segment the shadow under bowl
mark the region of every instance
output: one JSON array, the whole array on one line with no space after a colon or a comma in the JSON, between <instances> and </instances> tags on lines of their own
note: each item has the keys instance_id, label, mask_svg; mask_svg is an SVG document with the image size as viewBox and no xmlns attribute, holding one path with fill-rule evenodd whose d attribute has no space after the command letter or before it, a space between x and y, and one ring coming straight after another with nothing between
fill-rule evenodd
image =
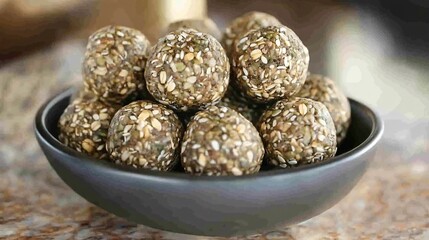
<instances>
[{"instance_id":1,"label":"shadow under bowl","mask_svg":"<svg viewBox=\"0 0 429 240\"><path fill-rule=\"evenodd\" d=\"M68 90L47 101L39 110L35 119L35 131L38 142L51 165L64 182L77 193L90 202L116 215L137 223L159 229L187 234L213 236L228 236L254 233L258 231L298 223L311 218L327 210L347 195L363 175L374 155L375 147L383 133L383 123L379 116L363 104L351 99L352 121L346 138L340 147L337 156L323 162L290 169L265 169L257 174L238 177L230 176L219 177L197 176L188 175L178 170L171 172L161 172L116 165L110 162L95 159L68 148L58 141L57 121L69 103L69 98L72 92Z\"/></svg>"}]
</instances>

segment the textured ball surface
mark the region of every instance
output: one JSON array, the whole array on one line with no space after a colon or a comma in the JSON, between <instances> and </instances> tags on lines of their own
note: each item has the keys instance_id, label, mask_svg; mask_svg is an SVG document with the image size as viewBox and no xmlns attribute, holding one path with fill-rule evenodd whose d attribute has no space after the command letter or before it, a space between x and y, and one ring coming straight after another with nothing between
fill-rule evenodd
<instances>
[{"instance_id":1,"label":"textured ball surface","mask_svg":"<svg viewBox=\"0 0 429 240\"><path fill-rule=\"evenodd\" d=\"M228 24L222 39L222 43L226 50L229 55L240 38L248 32L254 30L265 27L281 25L278 19L271 15L266 13L253 11L242 15L242 16L236 18Z\"/></svg>"},{"instance_id":2,"label":"textured ball surface","mask_svg":"<svg viewBox=\"0 0 429 240\"><path fill-rule=\"evenodd\" d=\"M350 124L351 116L351 111L349 102L347 98L344 94L336 85L334 81L322 75L314 74L309 74L307 78L305 83L302 88L296 96L299 97L308 98L320 102L326 106L333 120L336 129L337 139L337 143L338 145L342 142L346 135L348 128Z\"/></svg>"},{"instance_id":3,"label":"textured ball surface","mask_svg":"<svg viewBox=\"0 0 429 240\"><path fill-rule=\"evenodd\" d=\"M138 94L147 95L145 88L145 83L143 77L144 67L146 63L149 52L150 44L146 37L139 31L134 29L118 26L107 26L97 31L90 36L86 50L83 65L83 71L85 88L99 97L101 100L112 103L121 103L126 99Z\"/></svg>"},{"instance_id":4,"label":"textured ball surface","mask_svg":"<svg viewBox=\"0 0 429 240\"><path fill-rule=\"evenodd\" d=\"M283 167L283 168L307 164L322 161L334 156L337 151L335 126L327 108L321 103L310 99L302 98L295 98L291 100L283 100L279 101L263 113L258 124L258 128L264 143L269 163L273 165Z\"/></svg>"},{"instance_id":5,"label":"textured ball surface","mask_svg":"<svg viewBox=\"0 0 429 240\"><path fill-rule=\"evenodd\" d=\"M106 147L112 161L118 164L125 165L130 165L134 167L141 168L164 171L170 170L178 162L178 148L181 137L183 133L183 128L180 121L173 111L162 105L147 101L136 101L120 109L113 118L110 125Z\"/></svg>"},{"instance_id":6,"label":"textured ball surface","mask_svg":"<svg viewBox=\"0 0 429 240\"><path fill-rule=\"evenodd\" d=\"M295 33L287 27L281 26L275 27L267 27L252 31L242 37L233 50L233 69L236 75L236 85L241 88L242 92L247 96L257 102L264 103L293 96L300 90L305 81L307 74L309 62L309 54L307 49Z\"/></svg>"},{"instance_id":7,"label":"textured ball surface","mask_svg":"<svg viewBox=\"0 0 429 240\"><path fill-rule=\"evenodd\" d=\"M157 101L182 111L203 109L209 106L218 103L223 96L227 88L229 81L229 72L230 68L228 59L220 43L213 36L190 29L180 29L170 33L158 41L148 62L145 72L145 77L148 90Z\"/></svg>"},{"instance_id":8,"label":"textured ball surface","mask_svg":"<svg viewBox=\"0 0 429 240\"><path fill-rule=\"evenodd\" d=\"M108 157L105 146L109 125L111 119L119 107L115 107L96 100L87 101L78 99L69 105L61 116L58 124L59 128L59 140L67 146L73 149L99 159L105 159Z\"/></svg>"},{"instance_id":9,"label":"textured ball surface","mask_svg":"<svg viewBox=\"0 0 429 240\"><path fill-rule=\"evenodd\" d=\"M205 110L199 112L191 119L185 132L181 149L181 159L182 165L186 172L197 175L207 175L211 176L230 175L235 175L235 176L255 173L259 171L264 153L263 143L256 129L251 122L235 111L227 107L222 107L212 106Z\"/></svg>"}]
</instances>

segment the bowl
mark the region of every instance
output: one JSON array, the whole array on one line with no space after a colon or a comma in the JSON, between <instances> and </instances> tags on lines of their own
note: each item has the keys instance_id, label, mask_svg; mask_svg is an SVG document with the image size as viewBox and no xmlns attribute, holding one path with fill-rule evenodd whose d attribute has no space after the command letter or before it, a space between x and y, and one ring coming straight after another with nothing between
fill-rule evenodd
<instances>
[{"instance_id":1,"label":"bowl","mask_svg":"<svg viewBox=\"0 0 429 240\"><path fill-rule=\"evenodd\" d=\"M257 174L238 177L231 176L215 177L190 175L180 172L179 168L172 172L161 172L116 165L110 162L95 159L68 148L58 141L57 121L69 103L72 90L67 90L47 101L39 110L35 119L35 132L38 142L52 167L66 184L88 201L116 215L137 223L158 229L187 234L213 236L230 236L254 233L258 231L299 223L320 214L334 205L349 193L365 172L374 155L375 148L382 135L383 129L383 122L376 113L364 105L351 99L352 119L348 134L335 157L319 163L288 169L265 169Z\"/></svg>"}]
</instances>

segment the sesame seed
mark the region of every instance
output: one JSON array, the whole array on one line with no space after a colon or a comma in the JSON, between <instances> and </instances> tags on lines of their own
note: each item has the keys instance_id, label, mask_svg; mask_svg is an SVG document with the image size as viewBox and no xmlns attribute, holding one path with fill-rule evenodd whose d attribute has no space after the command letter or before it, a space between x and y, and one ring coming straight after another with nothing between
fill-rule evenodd
<instances>
[{"instance_id":1,"label":"sesame seed","mask_svg":"<svg viewBox=\"0 0 429 240\"><path fill-rule=\"evenodd\" d=\"M190 61L194 59L194 54L192 52L188 52L190 53L185 54L184 59L186 61Z\"/></svg>"},{"instance_id":2,"label":"sesame seed","mask_svg":"<svg viewBox=\"0 0 429 240\"><path fill-rule=\"evenodd\" d=\"M216 65L216 60L213 58L212 57L209 61L209 66L211 67L215 67Z\"/></svg>"},{"instance_id":3,"label":"sesame seed","mask_svg":"<svg viewBox=\"0 0 429 240\"><path fill-rule=\"evenodd\" d=\"M100 121L94 121L91 125L91 130L96 131L99 129L100 129L101 125Z\"/></svg>"},{"instance_id":4,"label":"sesame seed","mask_svg":"<svg viewBox=\"0 0 429 240\"><path fill-rule=\"evenodd\" d=\"M280 114L281 112L282 111L278 109L278 110L273 111L272 115L270 115L274 117Z\"/></svg>"},{"instance_id":5,"label":"sesame seed","mask_svg":"<svg viewBox=\"0 0 429 240\"><path fill-rule=\"evenodd\" d=\"M242 175L242 172L239 168L235 167L231 169L232 174L236 176L238 176Z\"/></svg>"},{"instance_id":6,"label":"sesame seed","mask_svg":"<svg viewBox=\"0 0 429 240\"><path fill-rule=\"evenodd\" d=\"M203 156L205 155L201 153L199 156L197 161L199 165L203 167L206 166L207 160L205 156Z\"/></svg>"},{"instance_id":7,"label":"sesame seed","mask_svg":"<svg viewBox=\"0 0 429 240\"><path fill-rule=\"evenodd\" d=\"M191 76L187 78L186 81L190 83L195 83L197 79L197 77L195 76Z\"/></svg>"},{"instance_id":8,"label":"sesame seed","mask_svg":"<svg viewBox=\"0 0 429 240\"><path fill-rule=\"evenodd\" d=\"M252 50L250 54L251 58L254 60L255 60L261 57L262 55L262 51L259 49L254 49L256 50Z\"/></svg>"},{"instance_id":9,"label":"sesame seed","mask_svg":"<svg viewBox=\"0 0 429 240\"><path fill-rule=\"evenodd\" d=\"M156 130L160 131L162 130L162 126L160 121L155 118L152 118L151 120L151 124Z\"/></svg>"},{"instance_id":10,"label":"sesame seed","mask_svg":"<svg viewBox=\"0 0 429 240\"><path fill-rule=\"evenodd\" d=\"M94 148L94 144L95 145L93 141L90 139L84 139L81 145L84 150L89 153L93 152Z\"/></svg>"},{"instance_id":11,"label":"sesame seed","mask_svg":"<svg viewBox=\"0 0 429 240\"><path fill-rule=\"evenodd\" d=\"M130 156L131 155L129 151L124 151L121 155L121 159L122 161L126 161Z\"/></svg>"},{"instance_id":12,"label":"sesame seed","mask_svg":"<svg viewBox=\"0 0 429 240\"><path fill-rule=\"evenodd\" d=\"M131 130L132 126L133 125L126 125L124 128L123 132L126 133L127 133Z\"/></svg>"},{"instance_id":13,"label":"sesame seed","mask_svg":"<svg viewBox=\"0 0 429 240\"><path fill-rule=\"evenodd\" d=\"M215 141L217 140L212 140L211 143L212 148L217 151L221 149L220 148L219 142Z\"/></svg>"},{"instance_id":14,"label":"sesame seed","mask_svg":"<svg viewBox=\"0 0 429 240\"><path fill-rule=\"evenodd\" d=\"M139 114L138 118L140 121L144 121L151 115L151 111L147 110L144 110Z\"/></svg>"},{"instance_id":15,"label":"sesame seed","mask_svg":"<svg viewBox=\"0 0 429 240\"><path fill-rule=\"evenodd\" d=\"M243 68L243 72L245 76L246 75L247 77L248 73L248 72L246 68Z\"/></svg>"},{"instance_id":16,"label":"sesame seed","mask_svg":"<svg viewBox=\"0 0 429 240\"><path fill-rule=\"evenodd\" d=\"M175 89L176 85L173 81L170 81L167 85L167 92L171 92Z\"/></svg>"},{"instance_id":17,"label":"sesame seed","mask_svg":"<svg viewBox=\"0 0 429 240\"><path fill-rule=\"evenodd\" d=\"M166 39L169 40L174 40L175 38L175 36L171 34L170 34L166 36Z\"/></svg>"},{"instance_id":18,"label":"sesame seed","mask_svg":"<svg viewBox=\"0 0 429 240\"><path fill-rule=\"evenodd\" d=\"M194 85L192 83L186 82L183 84L183 89L186 89L184 90L189 89Z\"/></svg>"},{"instance_id":19,"label":"sesame seed","mask_svg":"<svg viewBox=\"0 0 429 240\"><path fill-rule=\"evenodd\" d=\"M299 104L298 108L300 113L300 114L304 116L306 114L307 114L308 109L306 105L304 104Z\"/></svg>"},{"instance_id":20,"label":"sesame seed","mask_svg":"<svg viewBox=\"0 0 429 240\"><path fill-rule=\"evenodd\" d=\"M120 77L126 77L128 75L128 71L124 69L122 69L119 74Z\"/></svg>"},{"instance_id":21,"label":"sesame seed","mask_svg":"<svg viewBox=\"0 0 429 240\"><path fill-rule=\"evenodd\" d=\"M165 84L165 83L167 79L166 72L165 71L161 71L159 74L160 78L160 82L161 84Z\"/></svg>"}]
</instances>

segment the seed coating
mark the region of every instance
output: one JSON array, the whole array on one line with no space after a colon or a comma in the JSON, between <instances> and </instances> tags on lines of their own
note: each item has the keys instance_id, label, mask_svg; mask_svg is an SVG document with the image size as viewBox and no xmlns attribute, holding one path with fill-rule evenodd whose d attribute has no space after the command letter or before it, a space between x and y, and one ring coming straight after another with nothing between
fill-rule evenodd
<instances>
[{"instance_id":1,"label":"seed coating","mask_svg":"<svg viewBox=\"0 0 429 240\"><path fill-rule=\"evenodd\" d=\"M253 124L237 112L227 107L212 106L207 109L199 112L191 119L185 132L181 149L181 163L186 172L197 175L208 175L212 176L229 175L235 175L235 176L255 173L259 171L264 153L263 143L256 129Z\"/></svg>"},{"instance_id":2,"label":"seed coating","mask_svg":"<svg viewBox=\"0 0 429 240\"><path fill-rule=\"evenodd\" d=\"M90 36L88 42L83 63L83 69L84 83L86 90L92 93L102 100L114 104L120 104L130 98L135 98L138 96L146 96L148 95L145 89L145 83L143 77L143 70L147 60L149 53L150 44L146 37L139 31L134 29L120 26L108 26L98 30Z\"/></svg>"},{"instance_id":3,"label":"seed coating","mask_svg":"<svg viewBox=\"0 0 429 240\"><path fill-rule=\"evenodd\" d=\"M97 99L87 100L78 98L69 105L61 116L58 125L60 133L59 134L59 140L67 146L73 149L99 159L107 159L108 156L104 146L106 141L110 120L112 118L119 106L112 106L96 100ZM103 114L103 119L99 118Z\"/></svg>"},{"instance_id":4,"label":"seed coating","mask_svg":"<svg viewBox=\"0 0 429 240\"><path fill-rule=\"evenodd\" d=\"M294 98L290 100L281 100L265 111L258 122L257 127L262 137L265 146L267 157L269 163L283 168L297 166L322 161L334 156L337 150L335 126L327 108L322 103L306 98Z\"/></svg>"},{"instance_id":5,"label":"seed coating","mask_svg":"<svg viewBox=\"0 0 429 240\"><path fill-rule=\"evenodd\" d=\"M248 32L232 50L232 64L236 77L236 84L246 96L256 102L265 103L293 96L300 90L305 81L307 74L309 62L309 54L307 49L295 33L285 26L271 26Z\"/></svg>"},{"instance_id":6,"label":"seed coating","mask_svg":"<svg viewBox=\"0 0 429 240\"><path fill-rule=\"evenodd\" d=\"M301 90L295 95L298 97L308 98L323 103L327 108L333 120L336 129L337 137L337 143L338 145L342 142L346 135L348 128L350 124L351 116L351 111L349 102L344 94L334 81L329 78L322 75L314 74L309 74Z\"/></svg>"},{"instance_id":7,"label":"seed coating","mask_svg":"<svg viewBox=\"0 0 429 240\"><path fill-rule=\"evenodd\" d=\"M200 110L212 105L217 104L224 95L229 83L229 72L230 68L228 59L220 43L213 37L205 33L198 32L192 29L180 29L169 33L166 37L161 38L155 46L153 51L147 63L145 74L147 89L155 99L161 103L166 104L179 111Z\"/></svg>"},{"instance_id":8,"label":"seed coating","mask_svg":"<svg viewBox=\"0 0 429 240\"><path fill-rule=\"evenodd\" d=\"M122 108L116 113L111 122L109 129L106 147L112 161L117 164L126 165L130 165L137 168L143 168L162 171L169 171L178 161L178 147L183 131L182 125L175 113L171 110L164 106L150 101L136 101Z\"/></svg>"},{"instance_id":9,"label":"seed coating","mask_svg":"<svg viewBox=\"0 0 429 240\"><path fill-rule=\"evenodd\" d=\"M281 25L278 19L271 15L266 13L253 11L242 15L242 16L238 17L229 23L222 38L222 44L225 48L229 57L232 50L239 41L246 40L242 38L247 32L261 28L270 26L274 26Z\"/></svg>"}]
</instances>

